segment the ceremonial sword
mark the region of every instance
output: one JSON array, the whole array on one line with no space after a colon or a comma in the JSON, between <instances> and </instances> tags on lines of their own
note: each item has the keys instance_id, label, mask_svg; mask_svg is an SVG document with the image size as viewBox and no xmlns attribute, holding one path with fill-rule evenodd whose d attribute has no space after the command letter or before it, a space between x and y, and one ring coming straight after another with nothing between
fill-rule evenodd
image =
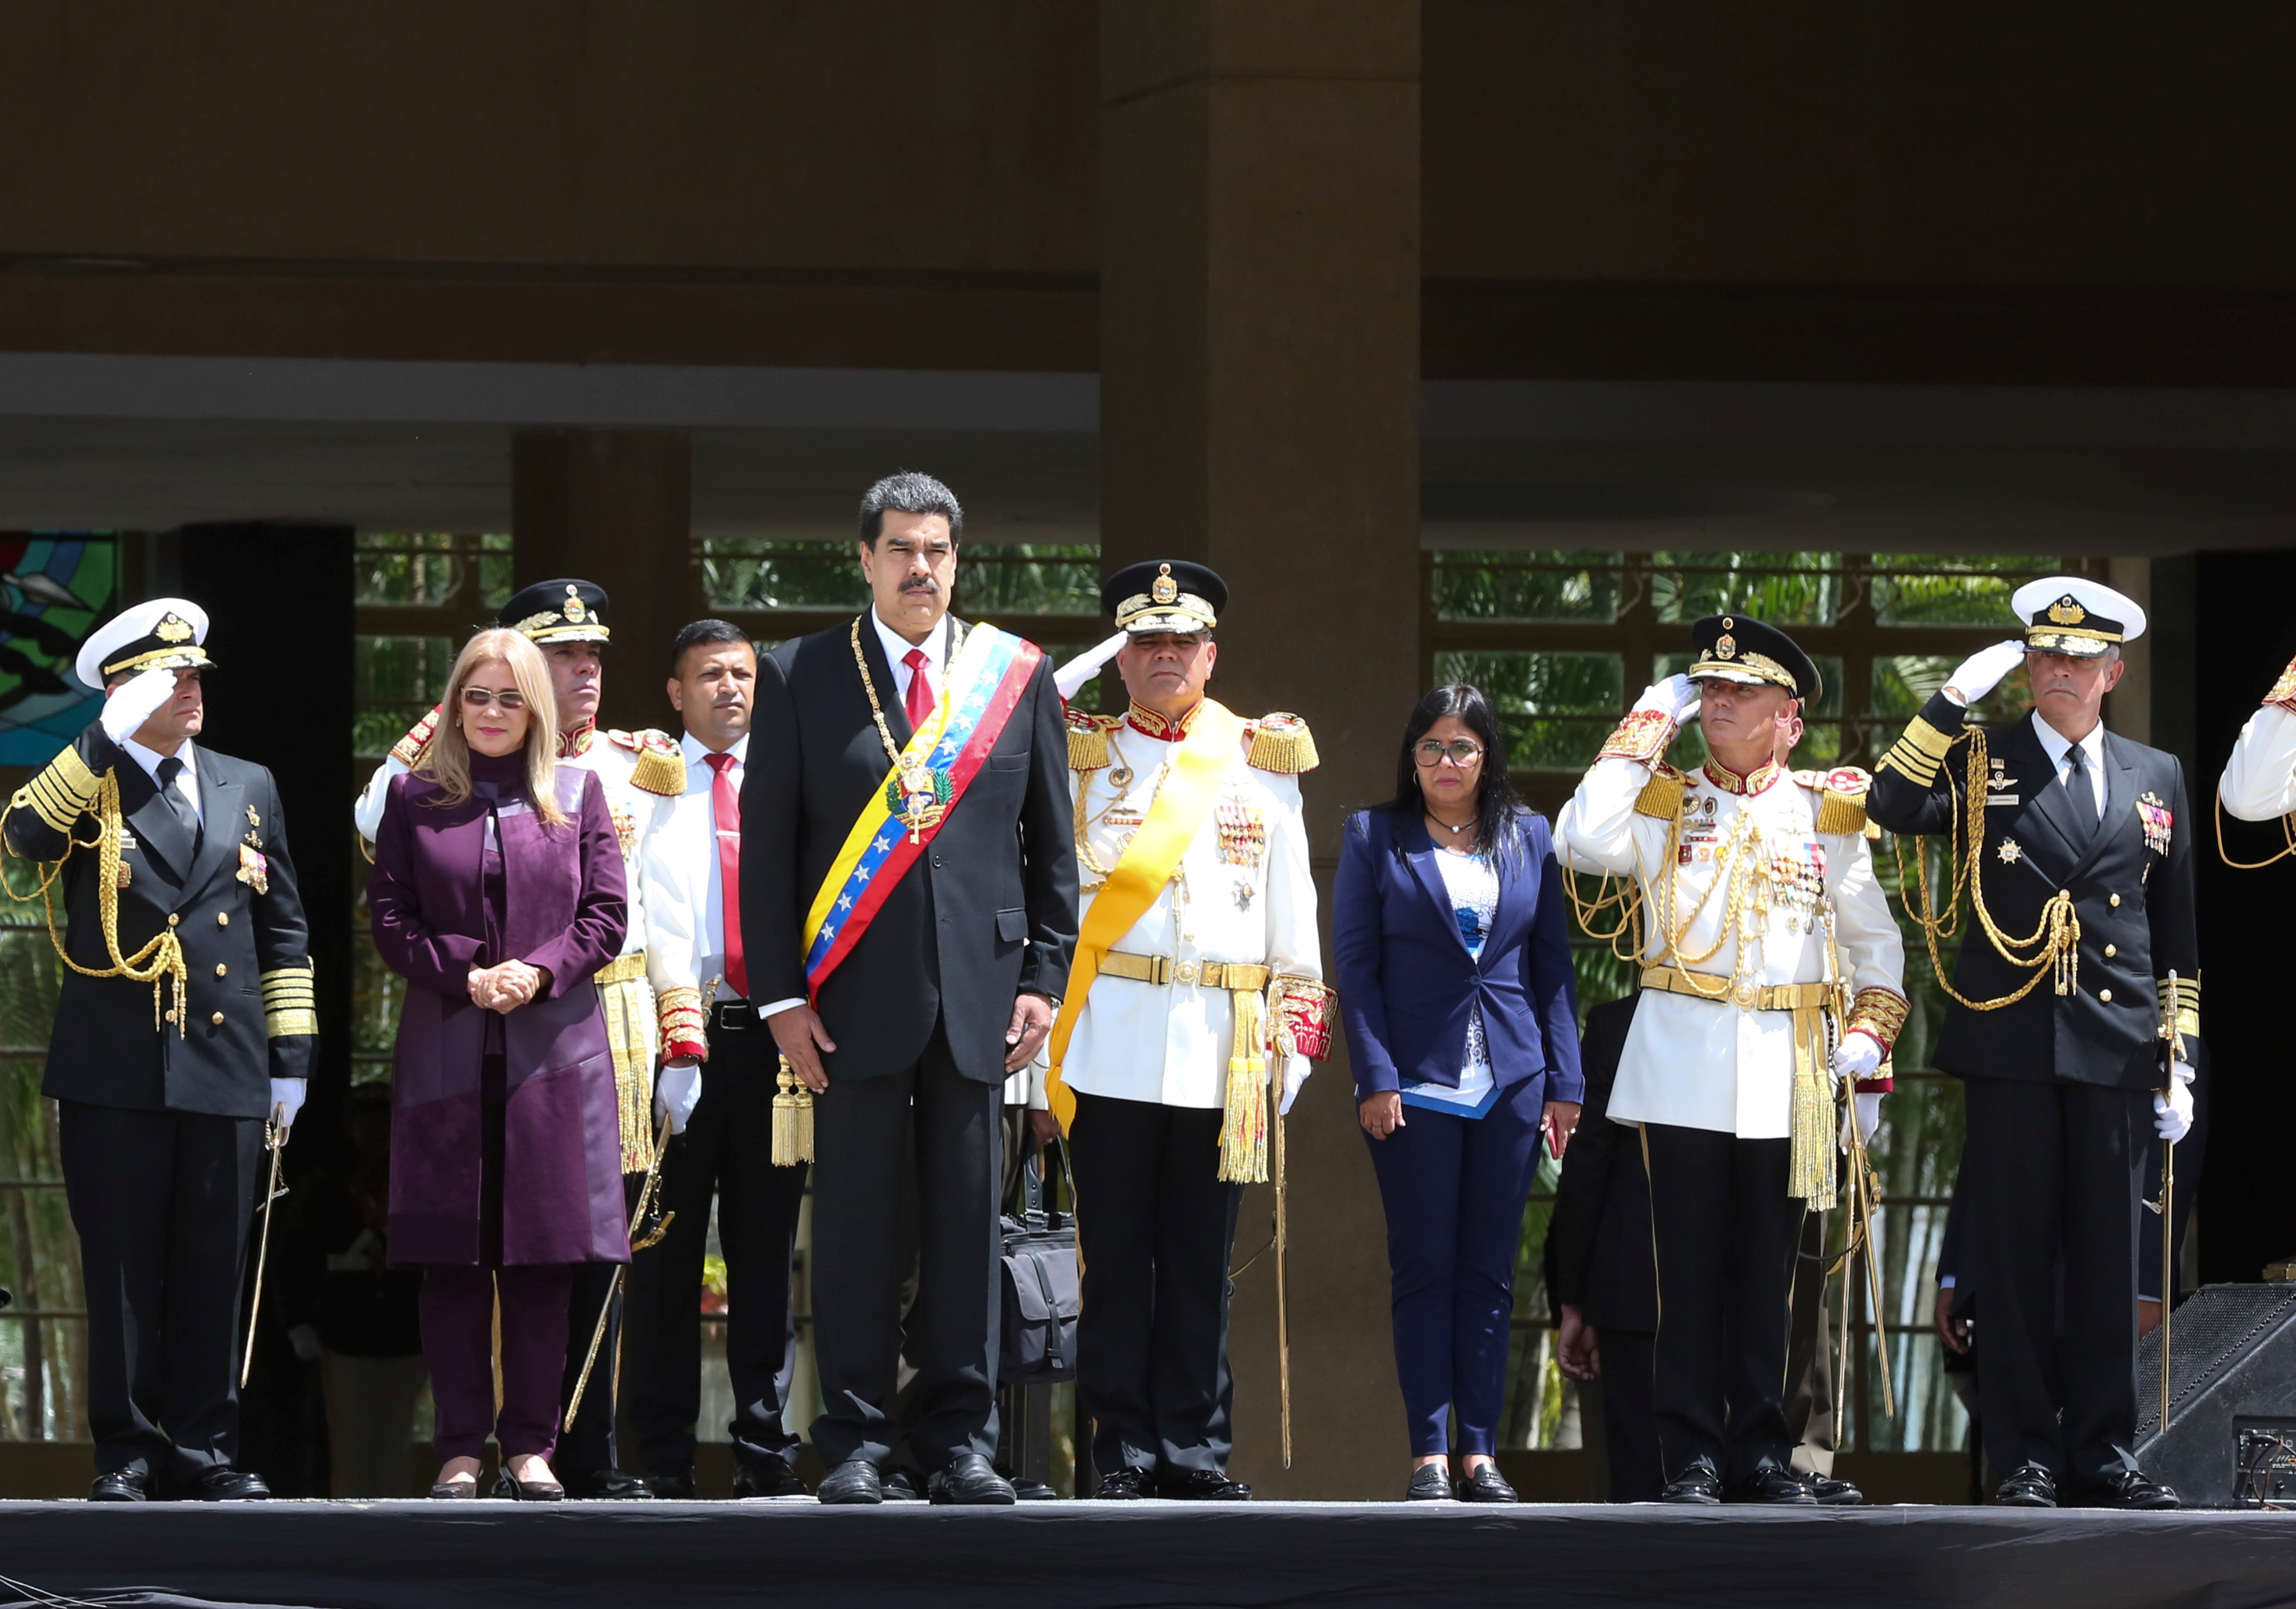
<instances>
[{"instance_id":1,"label":"ceremonial sword","mask_svg":"<svg viewBox=\"0 0 2296 1609\"><path fill-rule=\"evenodd\" d=\"M619 1265L596 1321L583 1366L562 1418L570 1426L577 1417L590 1374L598 1356L615 1302L622 1291L628 1265ZM665 1110L642 1190L630 1216L633 1227L641 1227L659 1188L661 1164L671 1132L669 1114ZM672 1211L641 1238L631 1239L632 1254L660 1241L676 1215Z\"/></svg>"},{"instance_id":2,"label":"ceremonial sword","mask_svg":"<svg viewBox=\"0 0 2296 1609\"><path fill-rule=\"evenodd\" d=\"M2161 1402L2159 1433L2164 1439L2169 1426L2171 1390L2170 1356L2171 1317L2175 1278L2173 1199L2175 1141L2164 1136L2163 1176L2160 1208L2163 1223L2161 1286ZM2169 994L2162 1038L2165 1071L2164 1097L2174 1103L2176 1052L2182 1040L2174 1017L2180 1002L2177 972L2172 967L2168 973Z\"/></svg>"},{"instance_id":3,"label":"ceremonial sword","mask_svg":"<svg viewBox=\"0 0 2296 1609\"><path fill-rule=\"evenodd\" d=\"M291 1127L275 1123L266 1116L265 1127L265 1146L269 1154L268 1184L263 1206L262 1225L253 1295L250 1301L240 1385L244 1389L250 1375L267 1254L268 1233L271 1227L273 1203L289 1192L281 1184L281 1154L290 1136Z\"/></svg>"}]
</instances>

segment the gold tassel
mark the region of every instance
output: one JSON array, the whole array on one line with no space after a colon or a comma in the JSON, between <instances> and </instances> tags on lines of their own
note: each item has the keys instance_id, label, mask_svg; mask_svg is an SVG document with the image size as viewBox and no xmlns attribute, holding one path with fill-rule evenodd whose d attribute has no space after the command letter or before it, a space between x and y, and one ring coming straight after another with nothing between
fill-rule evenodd
<instances>
[{"instance_id":1,"label":"gold tassel","mask_svg":"<svg viewBox=\"0 0 2296 1609\"><path fill-rule=\"evenodd\" d=\"M1233 991L1234 1032L1226 1091L1225 1111L1219 1143L1220 1157L1216 1177L1222 1182L1258 1183L1267 1180L1267 1066L1263 1049L1263 1022L1259 995L1255 991Z\"/></svg>"},{"instance_id":2,"label":"gold tassel","mask_svg":"<svg viewBox=\"0 0 2296 1609\"><path fill-rule=\"evenodd\" d=\"M1835 1151L1838 1130L1826 1057L1824 1020L1819 1007L1802 1007L1794 1010L1794 1071L1791 1107L1792 1142L1788 1196L1802 1198L1810 1211L1829 1211L1836 1203Z\"/></svg>"},{"instance_id":3,"label":"gold tassel","mask_svg":"<svg viewBox=\"0 0 2296 1609\"><path fill-rule=\"evenodd\" d=\"M645 1033L654 1016L642 954L618 958L596 976L615 1075L621 1170L626 1174L645 1173L652 1165L652 1050Z\"/></svg>"},{"instance_id":4,"label":"gold tassel","mask_svg":"<svg viewBox=\"0 0 2296 1609\"><path fill-rule=\"evenodd\" d=\"M1252 767L1281 774L1300 774L1316 769L1321 760L1312 733L1302 718L1287 712L1272 712L1256 723L1246 763Z\"/></svg>"},{"instance_id":5,"label":"gold tassel","mask_svg":"<svg viewBox=\"0 0 2296 1609\"><path fill-rule=\"evenodd\" d=\"M813 1162L815 1150L813 1095L795 1073L785 1055L778 1059L777 1092L772 1103L771 1161L775 1166L794 1166Z\"/></svg>"},{"instance_id":6,"label":"gold tassel","mask_svg":"<svg viewBox=\"0 0 2296 1609\"><path fill-rule=\"evenodd\" d=\"M1073 771L1092 771L1108 767L1111 763L1110 727L1103 717L1070 714L1067 729L1069 767Z\"/></svg>"},{"instance_id":7,"label":"gold tassel","mask_svg":"<svg viewBox=\"0 0 2296 1609\"><path fill-rule=\"evenodd\" d=\"M659 796L676 797L685 793L685 768L683 752L660 732L647 731L633 734L636 756L630 780L634 788Z\"/></svg>"}]
</instances>

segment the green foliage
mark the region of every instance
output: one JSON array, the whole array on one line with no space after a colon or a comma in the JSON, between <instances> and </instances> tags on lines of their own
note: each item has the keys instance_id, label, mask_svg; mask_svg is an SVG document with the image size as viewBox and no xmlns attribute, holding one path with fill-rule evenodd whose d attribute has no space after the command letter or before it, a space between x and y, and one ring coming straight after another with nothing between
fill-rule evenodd
<instances>
[{"instance_id":1,"label":"green foliage","mask_svg":"<svg viewBox=\"0 0 2296 1609\"><path fill-rule=\"evenodd\" d=\"M1491 702L1506 737L1510 769L1580 768L1589 763L1617 718L1624 698L1623 677L1617 655L1585 652L1440 652L1433 657L1437 682L1466 682L1480 689Z\"/></svg>"},{"instance_id":2,"label":"green foliage","mask_svg":"<svg viewBox=\"0 0 2296 1609\"><path fill-rule=\"evenodd\" d=\"M1431 603L1439 619L1465 621L1609 621L1617 616L1622 568L1620 554L1582 552L1440 551L1432 556Z\"/></svg>"},{"instance_id":3,"label":"green foliage","mask_svg":"<svg viewBox=\"0 0 2296 1609\"><path fill-rule=\"evenodd\" d=\"M1660 552L1653 555L1653 600L1659 620L1688 622L1714 614L1745 614L1776 626L1831 623L1840 606L1843 577L1839 553L1730 553Z\"/></svg>"}]
</instances>

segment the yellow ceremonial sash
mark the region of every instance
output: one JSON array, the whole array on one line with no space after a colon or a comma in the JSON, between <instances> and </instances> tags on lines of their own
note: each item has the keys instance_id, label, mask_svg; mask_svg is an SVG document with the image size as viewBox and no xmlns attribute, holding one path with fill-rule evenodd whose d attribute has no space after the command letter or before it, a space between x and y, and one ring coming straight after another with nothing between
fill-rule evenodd
<instances>
[{"instance_id":1,"label":"yellow ceremonial sash","mask_svg":"<svg viewBox=\"0 0 2296 1609\"><path fill-rule=\"evenodd\" d=\"M1065 1052L1102 958L1154 903L1198 831L1232 765L1241 761L1244 721L1209 698L1200 706L1143 825L1135 832L1083 919L1072 968L1050 1040L1047 1097L1065 1134L1072 1122L1077 1101L1061 1075Z\"/></svg>"}]
</instances>

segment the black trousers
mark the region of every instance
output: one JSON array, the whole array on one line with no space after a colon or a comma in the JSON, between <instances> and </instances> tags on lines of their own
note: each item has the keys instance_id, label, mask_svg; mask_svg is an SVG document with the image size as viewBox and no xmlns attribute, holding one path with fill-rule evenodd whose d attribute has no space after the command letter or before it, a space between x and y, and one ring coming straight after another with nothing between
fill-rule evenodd
<instances>
[{"instance_id":1,"label":"black trousers","mask_svg":"<svg viewBox=\"0 0 2296 1609\"><path fill-rule=\"evenodd\" d=\"M199 1114L124 1109L62 1101L59 1115L62 1165L84 1269L89 1342L88 1413L99 1473L141 1469L165 1491L236 1458L243 1261L261 1180L262 1122Z\"/></svg>"},{"instance_id":2,"label":"black trousers","mask_svg":"<svg viewBox=\"0 0 2296 1609\"><path fill-rule=\"evenodd\" d=\"M812 1426L812 1441L828 1468L857 1457L882 1466L904 1433L919 1464L930 1474L966 1450L993 1458L996 1442L995 1388L999 1343L1001 1083L979 1082L959 1074L939 1023L918 1063L888 1076L841 1079L832 1063L830 1089L815 1100L816 1152L812 1295L824 1412ZM915 1183L918 1296L906 1325L907 1358L915 1365L910 1424L897 1427L889 1413L904 1329L900 1310L907 1259L900 1205L905 1175Z\"/></svg>"},{"instance_id":3,"label":"black trousers","mask_svg":"<svg viewBox=\"0 0 2296 1609\"><path fill-rule=\"evenodd\" d=\"M1609 1328L1599 1329L1600 1389L1609 1486L1609 1501L1619 1503L1657 1501L1666 1480L1659 1446L1653 1397L1654 1338L1651 1334Z\"/></svg>"},{"instance_id":4,"label":"black trousers","mask_svg":"<svg viewBox=\"0 0 2296 1609\"><path fill-rule=\"evenodd\" d=\"M1786 1194L1791 1142L1786 1139L1742 1139L1718 1131L1650 1123L1643 1126L1650 1180L1660 1311L1654 1350L1654 1401L1663 1468L1671 1480L1698 1457L1710 1458L1726 1482L1744 1482L1766 1466L1788 1467L1792 1451L1782 1401L1788 1351L1789 1299L1804 1205Z\"/></svg>"},{"instance_id":5,"label":"black trousers","mask_svg":"<svg viewBox=\"0 0 2296 1609\"><path fill-rule=\"evenodd\" d=\"M1964 1080L1964 1202L1972 1215L1963 1253L1980 1303L1984 1359L1977 1375L1986 1457L1995 1482L2026 1463L2038 1464L2074 1488L2097 1484L2136 1465L2131 1452L2136 1423L2136 1310L2141 1192L2152 1132L2148 1090L1972 1077Z\"/></svg>"},{"instance_id":6,"label":"black trousers","mask_svg":"<svg viewBox=\"0 0 2296 1609\"><path fill-rule=\"evenodd\" d=\"M736 1410L729 1426L736 1461L794 1463L800 1442L783 1426L796 1352L791 1278L793 1245L806 1180L805 1166L775 1167L771 1161L771 1111L777 1066L775 1041L761 1023L749 1029L721 1028L714 1033L700 1097L683 1134L672 1139L661 1166L661 1207L674 1215L663 1241L633 1258L628 1287L627 1419L644 1469L677 1470L694 1462L701 1399L701 1318L700 1302L713 1195L727 1282L726 1352Z\"/></svg>"},{"instance_id":7,"label":"black trousers","mask_svg":"<svg viewBox=\"0 0 2296 1609\"><path fill-rule=\"evenodd\" d=\"M1078 1407L1094 1423L1093 1466L1098 1471L1225 1471L1232 1444L1232 1381L1227 1355L1228 1264L1243 1187L1217 1180L1220 1109L1177 1107L1080 1093L1069 1139L1077 1174L1079 1247L1084 1267L1078 1341Z\"/></svg>"}]
</instances>

